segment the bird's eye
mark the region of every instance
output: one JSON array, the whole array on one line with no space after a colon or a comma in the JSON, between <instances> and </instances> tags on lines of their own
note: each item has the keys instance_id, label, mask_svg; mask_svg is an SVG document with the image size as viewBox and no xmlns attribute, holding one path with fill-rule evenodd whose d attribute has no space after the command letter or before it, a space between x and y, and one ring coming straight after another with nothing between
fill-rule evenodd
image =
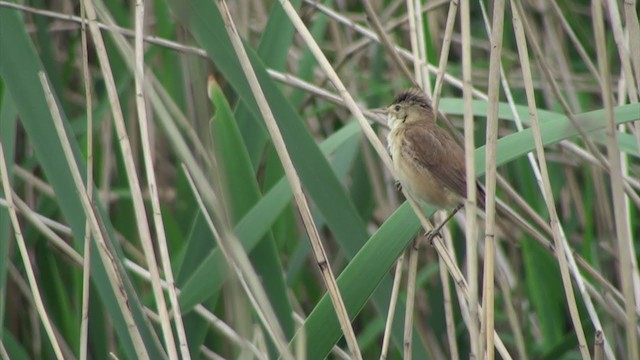
<instances>
[{"instance_id":1,"label":"bird's eye","mask_svg":"<svg viewBox=\"0 0 640 360\"><path fill-rule=\"evenodd\" d=\"M396 112L400 111L401 108L400 105L395 105L394 109Z\"/></svg>"}]
</instances>

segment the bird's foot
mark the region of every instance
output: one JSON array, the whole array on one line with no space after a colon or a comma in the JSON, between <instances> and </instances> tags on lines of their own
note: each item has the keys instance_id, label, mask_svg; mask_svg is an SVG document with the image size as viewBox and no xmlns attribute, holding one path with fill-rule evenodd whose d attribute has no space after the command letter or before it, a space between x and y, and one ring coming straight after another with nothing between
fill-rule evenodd
<instances>
[{"instance_id":1,"label":"bird's foot","mask_svg":"<svg viewBox=\"0 0 640 360\"><path fill-rule=\"evenodd\" d=\"M402 185L400 181L396 181L395 184L396 189L397 191L401 191L402 189Z\"/></svg>"},{"instance_id":2,"label":"bird's foot","mask_svg":"<svg viewBox=\"0 0 640 360\"><path fill-rule=\"evenodd\" d=\"M442 235L439 230L433 229L425 233L426 241L430 244L428 245L432 246L434 245L433 241L436 236L442 238Z\"/></svg>"}]
</instances>

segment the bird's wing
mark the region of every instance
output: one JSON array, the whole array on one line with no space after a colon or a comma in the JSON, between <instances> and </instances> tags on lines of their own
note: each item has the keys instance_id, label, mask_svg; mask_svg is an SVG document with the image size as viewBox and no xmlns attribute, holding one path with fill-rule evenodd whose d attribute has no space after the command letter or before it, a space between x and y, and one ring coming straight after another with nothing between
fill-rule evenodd
<instances>
[{"instance_id":1,"label":"bird's wing","mask_svg":"<svg viewBox=\"0 0 640 360\"><path fill-rule=\"evenodd\" d=\"M429 127L421 125L415 125L407 128L405 134L405 139L403 143L402 150L403 154L409 158L423 170L428 170L432 177L438 180L441 184L462 197L466 197L467 192L466 185L466 169L464 155L464 151L445 131L434 125ZM477 191L477 204L479 208L485 210L485 191L478 181L476 181Z\"/></svg>"},{"instance_id":2,"label":"bird's wing","mask_svg":"<svg viewBox=\"0 0 640 360\"><path fill-rule=\"evenodd\" d=\"M466 176L464 158L464 152L461 147L450 138L450 136L437 126L425 126L421 124L408 127L405 132L405 137L402 147L402 153L410 159L422 170L426 170L442 185L462 197L466 197Z\"/></svg>"}]
</instances>

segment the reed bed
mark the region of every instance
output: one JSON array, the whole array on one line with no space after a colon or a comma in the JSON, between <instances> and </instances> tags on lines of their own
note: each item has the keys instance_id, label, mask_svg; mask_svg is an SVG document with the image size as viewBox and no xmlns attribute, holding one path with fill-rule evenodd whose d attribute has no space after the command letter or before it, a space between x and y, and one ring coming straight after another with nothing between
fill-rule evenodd
<instances>
[{"instance_id":1,"label":"reed bed","mask_svg":"<svg viewBox=\"0 0 640 360\"><path fill-rule=\"evenodd\" d=\"M0 2L0 359L334 359L639 359L640 275L638 268L640 221L640 32L637 1L441 0L327 1L305 0L80 1ZM386 147L387 121L371 110L389 105L397 93L409 87L421 87L439 113L438 122L464 144L468 178L478 178L486 187L486 214L478 212L472 185L466 205L431 243L422 235L445 218L445 212L407 196L396 184Z\"/></svg>"}]
</instances>

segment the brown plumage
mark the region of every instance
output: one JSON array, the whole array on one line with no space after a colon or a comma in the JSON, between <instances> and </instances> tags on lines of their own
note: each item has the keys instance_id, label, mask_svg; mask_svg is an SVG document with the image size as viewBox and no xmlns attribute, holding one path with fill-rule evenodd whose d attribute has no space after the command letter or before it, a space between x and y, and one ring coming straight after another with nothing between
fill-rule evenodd
<instances>
[{"instance_id":1,"label":"brown plumage","mask_svg":"<svg viewBox=\"0 0 640 360\"><path fill-rule=\"evenodd\" d=\"M430 103L424 94L419 90L412 89L401 93L397 96L392 105L387 108L389 126L391 130L388 136L388 145L398 179L404 188L415 197L444 209L449 209L463 204L466 197L466 173L464 151L453 139L448 133L436 125L432 108ZM477 182L477 203L479 208L484 209L484 192Z\"/></svg>"}]
</instances>

